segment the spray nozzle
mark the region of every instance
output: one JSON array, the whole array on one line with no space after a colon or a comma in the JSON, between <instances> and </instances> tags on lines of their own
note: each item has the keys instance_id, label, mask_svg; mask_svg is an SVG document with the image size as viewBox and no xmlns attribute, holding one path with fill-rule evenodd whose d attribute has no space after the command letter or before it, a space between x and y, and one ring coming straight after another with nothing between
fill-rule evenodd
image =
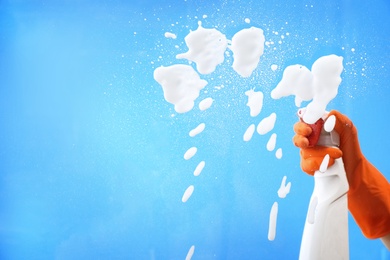
<instances>
[{"instance_id":1,"label":"spray nozzle","mask_svg":"<svg viewBox=\"0 0 390 260\"><path fill-rule=\"evenodd\" d=\"M338 147L340 142L338 133L333 130L335 125L335 117L333 116L328 117L329 112L325 112L324 116L316 121L316 122L312 124L307 124L312 128L312 133L307 137L309 141L309 147L313 147L317 145L322 146L328 146L326 147L334 146ZM299 118L303 123L303 116L306 111L306 108L300 108L297 113Z\"/></svg>"}]
</instances>

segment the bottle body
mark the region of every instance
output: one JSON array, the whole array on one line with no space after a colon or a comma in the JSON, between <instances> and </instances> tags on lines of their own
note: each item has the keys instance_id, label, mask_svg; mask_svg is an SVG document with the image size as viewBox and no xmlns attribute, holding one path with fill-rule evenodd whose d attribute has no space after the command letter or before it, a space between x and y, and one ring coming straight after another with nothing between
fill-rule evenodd
<instances>
[{"instance_id":1,"label":"bottle body","mask_svg":"<svg viewBox=\"0 0 390 260\"><path fill-rule=\"evenodd\" d=\"M328 168L325 172L316 171L314 177L314 187L308 210L302 238L299 260L316 260L321 259L325 260L344 259L349 259L348 224L348 212L347 193L349 188L342 158L338 158L333 165Z\"/></svg>"}]
</instances>

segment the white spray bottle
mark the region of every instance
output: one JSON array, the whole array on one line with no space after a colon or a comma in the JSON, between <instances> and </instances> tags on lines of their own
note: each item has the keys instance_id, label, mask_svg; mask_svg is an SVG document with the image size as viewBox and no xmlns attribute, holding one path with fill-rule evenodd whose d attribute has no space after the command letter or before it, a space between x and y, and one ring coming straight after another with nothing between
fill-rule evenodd
<instances>
[{"instance_id":1,"label":"white spray bottle","mask_svg":"<svg viewBox=\"0 0 390 260\"><path fill-rule=\"evenodd\" d=\"M327 168L326 156L319 170L314 173L314 189L310 201L303 233L299 258L301 260L349 260L348 226L348 215L347 194L349 187L342 158L336 159L334 164ZM330 128L325 121L325 127L321 126L321 133L318 140L317 145L339 147L339 137L336 131L333 130L334 124ZM301 117L303 112L301 110L297 113Z\"/></svg>"}]
</instances>

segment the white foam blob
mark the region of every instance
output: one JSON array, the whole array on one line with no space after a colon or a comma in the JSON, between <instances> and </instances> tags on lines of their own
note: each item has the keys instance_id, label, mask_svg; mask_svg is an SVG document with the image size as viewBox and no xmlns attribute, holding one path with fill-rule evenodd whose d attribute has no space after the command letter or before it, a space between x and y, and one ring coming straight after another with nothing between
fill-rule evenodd
<instances>
[{"instance_id":1,"label":"white foam blob","mask_svg":"<svg viewBox=\"0 0 390 260\"><path fill-rule=\"evenodd\" d=\"M199 176L205 166L205 161L201 161L197 166L196 169L195 169L193 174L195 175L193 176Z\"/></svg>"},{"instance_id":2,"label":"white foam blob","mask_svg":"<svg viewBox=\"0 0 390 260\"><path fill-rule=\"evenodd\" d=\"M266 147L268 151L273 151L275 148L276 144L277 134L275 133L273 133L269 139L267 143Z\"/></svg>"},{"instance_id":3,"label":"white foam blob","mask_svg":"<svg viewBox=\"0 0 390 260\"><path fill-rule=\"evenodd\" d=\"M277 159L281 159L283 155L282 148L278 148L276 151L275 155Z\"/></svg>"},{"instance_id":4,"label":"white foam blob","mask_svg":"<svg viewBox=\"0 0 390 260\"><path fill-rule=\"evenodd\" d=\"M276 233L277 218L278 210L278 203L276 202L275 201L271 209L270 214L269 223L268 238L271 242L272 241L275 239Z\"/></svg>"},{"instance_id":5,"label":"white foam blob","mask_svg":"<svg viewBox=\"0 0 390 260\"><path fill-rule=\"evenodd\" d=\"M249 18L245 18L244 21L249 24L250 23L250 19Z\"/></svg>"},{"instance_id":6,"label":"white foam blob","mask_svg":"<svg viewBox=\"0 0 390 260\"><path fill-rule=\"evenodd\" d=\"M190 148L186 151L184 155L184 159L187 160L191 159L196 153L197 152L197 148L196 147L192 147Z\"/></svg>"},{"instance_id":7,"label":"white foam blob","mask_svg":"<svg viewBox=\"0 0 390 260\"><path fill-rule=\"evenodd\" d=\"M247 142L248 141L250 141L255 131L255 125L253 124L251 124L247 129L244 134L243 136L243 140Z\"/></svg>"},{"instance_id":8,"label":"white foam blob","mask_svg":"<svg viewBox=\"0 0 390 260\"><path fill-rule=\"evenodd\" d=\"M276 113L271 113L271 115L261 120L257 127L257 132L261 135L267 134L269 132L273 129L276 121Z\"/></svg>"},{"instance_id":9,"label":"white foam blob","mask_svg":"<svg viewBox=\"0 0 390 260\"><path fill-rule=\"evenodd\" d=\"M323 159L321 163L319 171L323 173L326 172L326 171L328 167L330 157L329 154L326 154Z\"/></svg>"},{"instance_id":10,"label":"white foam blob","mask_svg":"<svg viewBox=\"0 0 390 260\"><path fill-rule=\"evenodd\" d=\"M343 57L334 55L329 55L327 56L322 56L313 63L311 70L301 65L292 65L287 67L284 71L282 79L271 93L271 97L275 99L291 95L295 95L295 102L298 107L300 106L302 101L311 101L307 106L307 110L303 118L304 122L311 124L315 122L325 114L327 105L337 94L341 80L340 76L343 70Z\"/></svg>"},{"instance_id":11,"label":"white foam blob","mask_svg":"<svg viewBox=\"0 0 390 260\"><path fill-rule=\"evenodd\" d=\"M326 132L330 132L333 131L334 128L336 123L336 117L334 115L330 115L332 116L329 116L326 120L324 124L324 128Z\"/></svg>"},{"instance_id":12,"label":"white foam blob","mask_svg":"<svg viewBox=\"0 0 390 260\"><path fill-rule=\"evenodd\" d=\"M194 253L195 247L196 246L192 245L189 250L186 256L185 260L191 260L192 257Z\"/></svg>"},{"instance_id":13,"label":"white foam blob","mask_svg":"<svg viewBox=\"0 0 390 260\"><path fill-rule=\"evenodd\" d=\"M175 111L178 113L184 113L190 111L194 106L194 101L199 95L200 90L204 88L207 84L207 81L201 79L194 69L190 65L176 64L166 67L162 66L155 69L154 74L154 79L162 86L164 93L164 97L166 101L174 105Z\"/></svg>"},{"instance_id":14,"label":"white foam blob","mask_svg":"<svg viewBox=\"0 0 390 260\"><path fill-rule=\"evenodd\" d=\"M203 111L208 109L209 108L210 108L213 103L213 99L209 97L210 98L206 98L202 100L199 104L199 109Z\"/></svg>"},{"instance_id":15,"label":"white foam blob","mask_svg":"<svg viewBox=\"0 0 390 260\"><path fill-rule=\"evenodd\" d=\"M247 106L250 108L250 116L255 117L260 113L263 106L263 98L264 96L262 92L260 91L256 92L252 89L247 91L246 90L245 94L248 98Z\"/></svg>"},{"instance_id":16,"label":"white foam blob","mask_svg":"<svg viewBox=\"0 0 390 260\"><path fill-rule=\"evenodd\" d=\"M285 198L290 191L291 187L291 182L287 182L289 183L286 185L286 181L287 177L285 176L284 176L281 183L280 187L277 193L278 193L279 198Z\"/></svg>"},{"instance_id":17,"label":"white foam blob","mask_svg":"<svg viewBox=\"0 0 390 260\"><path fill-rule=\"evenodd\" d=\"M310 224L314 224L315 220L315 216L316 208L318 204L318 198L317 196L313 196L310 202L307 215L307 222Z\"/></svg>"},{"instance_id":18,"label":"white foam blob","mask_svg":"<svg viewBox=\"0 0 390 260\"><path fill-rule=\"evenodd\" d=\"M271 64L271 69L272 71L276 71L278 67L278 65L274 64L272 66Z\"/></svg>"},{"instance_id":19,"label":"white foam blob","mask_svg":"<svg viewBox=\"0 0 390 260\"><path fill-rule=\"evenodd\" d=\"M189 134L190 137L194 137L204 131L205 127L205 123L200 123L198 126L190 131Z\"/></svg>"},{"instance_id":20,"label":"white foam blob","mask_svg":"<svg viewBox=\"0 0 390 260\"><path fill-rule=\"evenodd\" d=\"M252 28L243 29L238 32L232 37L230 49L232 50L234 59L233 64L233 68L237 73L243 77L249 77L258 65L260 58L264 51L264 44L265 40L263 30L255 27L250 27Z\"/></svg>"},{"instance_id":21,"label":"white foam blob","mask_svg":"<svg viewBox=\"0 0 390 260\"><path fill-rule=\"evenodd\" d=\"M194 186L192 185L190 185L185 191L182 197L182 202L184 203L188 201L188 200L191 196L194 190Z\"/></svg>"},{"instance_id":22,"label":"white foam blob","mask_svg":"<svg viewBox=\"0 0 390 260\"><path fill-rule=\"evenodd\" d=\"M176 55L176 59L187 59L196 63L196 67L199 73L204 74L210 74L215 70L217 65L221 64L224 60L224 54L227 48L227 41L226 36L219 31L215 29L207 29L202 27L200 22L198 27L196 31L192 31L185 37L185 41L188 48L188 52Z\"/></svg>"},{"instance_id":23,"label":"white foam blob","mask_svg":"<svg viewBox=\"0 0 390 260\"><path fill-rule=\"evenodd\" d=\"M304 66L300 65L291 65L284 70L282 80L278 84L271 92L271 97L274 99L278 99L282 97L291 95L295 95L295 103L298 108L302 101L308 101L312 99L314 95L312 86L313 76L309 69Z\"/></svg>"},{"instance_id":24,"label":"white foam blob","mask_svg":"<svg viewBox=\"0 0 390 260\"><path fill-rule=\"evenodd\" d=\"M169 32L165 32L164 36L167 38L175 39L178 37L173 33Z\"/></svg>"}]
</instances>

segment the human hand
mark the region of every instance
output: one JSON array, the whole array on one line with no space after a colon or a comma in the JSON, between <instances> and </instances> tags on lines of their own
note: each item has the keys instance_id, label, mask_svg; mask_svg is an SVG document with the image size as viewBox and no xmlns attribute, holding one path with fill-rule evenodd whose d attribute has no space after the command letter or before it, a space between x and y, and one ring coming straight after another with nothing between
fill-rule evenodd
<instances>
[{"instance_id":1,"label":"human hand","mask_svg":"<svg viewBox=\"0 0 390 260\"><path fill-rule=\"evenodd\" d=\"M301 149L300 153L301 157L301 167L303 171L311 175L314 175L315 171L320 170L320 167L324 160L324 158L327 154L329 156L329 160L325 168L327 168L333 165L336 159L340 158L343 154L342 150L335 147L317 146L313 142L313 140L319 139L315 137L322 129L323 123L315 125L317 127L313 127L299 120L294 126L294 130L296 134L293 138L293 144ZM331 116L335 116L336 118L335 128L336 132L343 130L343 122L346 120L340 120L344 118L342 118L340 113L336 111L331 111L328 116L327 119L331 117Z\"/></svg>"},{"instance_id":2,"label":"human hand","mask_svg":"<svg viewBox=\"0 0 390 260\"><path fill-rule=\"evenodd\" d=\"M346 116L337 111L333 110L328 115L327 120L334 115L335 123L333 130L337 132L339 136L339 148L319 146L310 147L308 136L313 132L310 126L303 122L299 122L294 125L294 130L296 134L293 138L293 143L301 149L301 166L303 170L309 174L313 175L315 171L319 169L323 159L326 154L336 158L342 157L349 186L348 197L348 208L365 236L371 239L381 238L383 243L390 248L390 185L388 181L364 156L361 151L358 138L357 130L350 119ZM329 160L329 168L334 162L334 160Z\"/></svg>"}]
</instances>

